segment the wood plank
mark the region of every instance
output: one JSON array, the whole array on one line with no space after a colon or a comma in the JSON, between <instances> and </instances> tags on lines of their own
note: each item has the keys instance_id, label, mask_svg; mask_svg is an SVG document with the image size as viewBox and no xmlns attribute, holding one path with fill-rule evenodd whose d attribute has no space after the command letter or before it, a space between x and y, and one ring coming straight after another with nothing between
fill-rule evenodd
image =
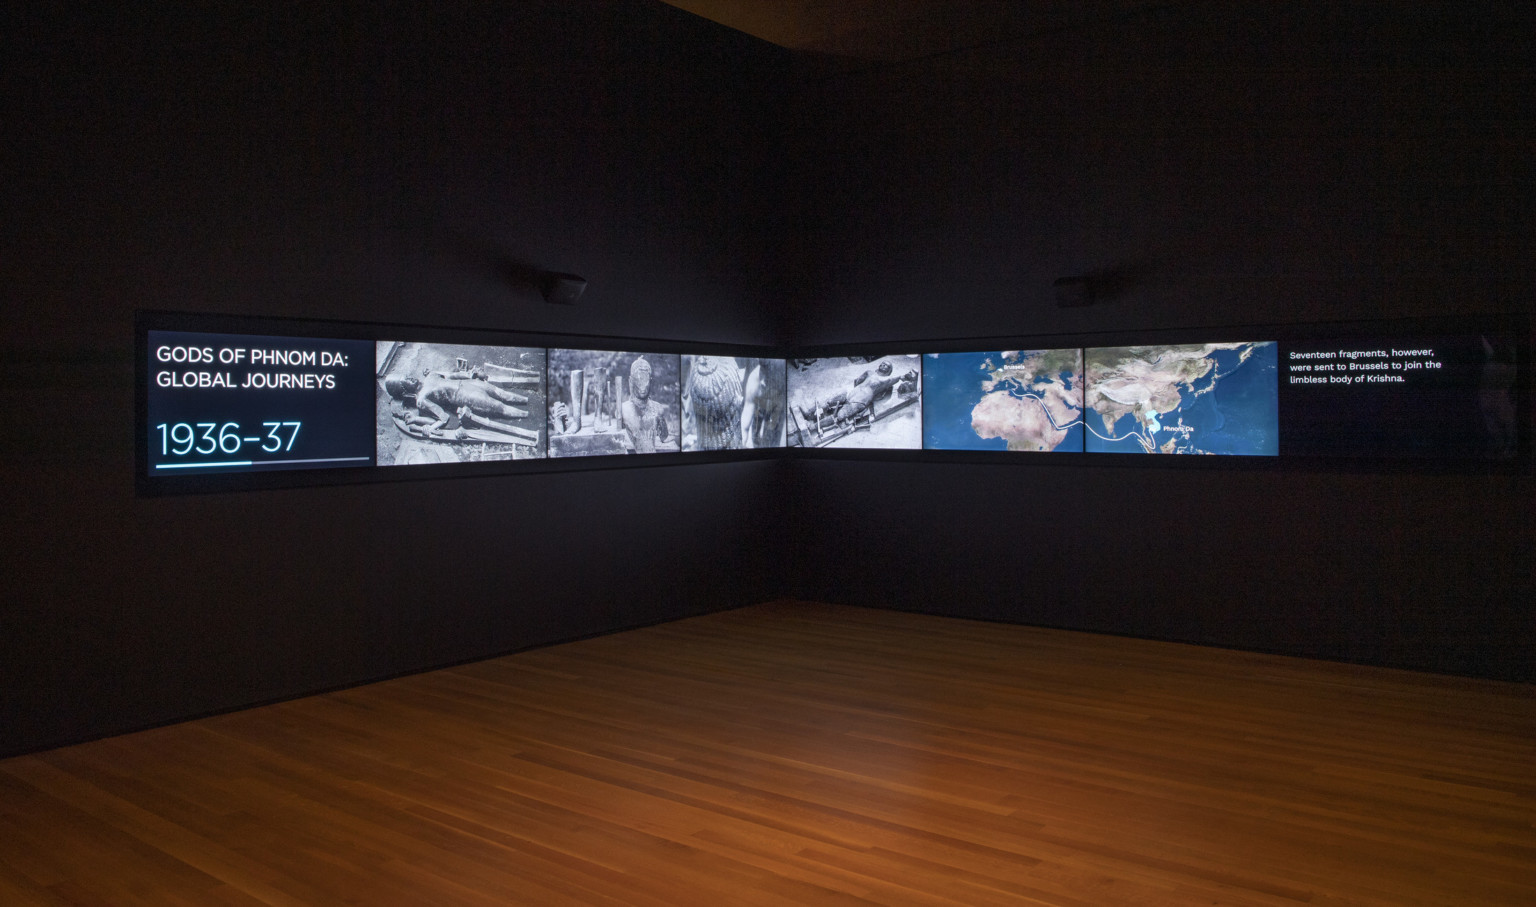
<instances>
[{"instance_id":1,"label":"wood plank","mask_svg":"<svg viewBox=\"0 0 1536 907\"><path fill-rule=\"evenodd\" d=\"M1536 904L1536 698L1531 687L1103 636L788 601L700 617L0 762L0 900L9 903L305 904L348 903L676 905L680 904L1183 905Z\"/></svg>"}]
</instances>

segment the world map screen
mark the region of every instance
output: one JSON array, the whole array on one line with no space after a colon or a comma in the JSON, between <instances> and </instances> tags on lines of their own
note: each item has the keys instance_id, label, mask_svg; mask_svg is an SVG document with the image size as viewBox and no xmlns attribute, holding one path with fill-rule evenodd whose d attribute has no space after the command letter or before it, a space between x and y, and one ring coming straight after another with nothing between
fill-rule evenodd
<instances>
[{"instance_id":1,"label":"world map screen","mask_svg":"<svg viewBox=\"0 0 1536 907\"><path fill-rule=\"evenodd\" d=\"M1084 443L1083 349L1066 349L993 351L974 353L934 353L924 356L924 446L929 449L1049 452L1083 452Z\"/></svg>"},{"instance_id":2,"label":"world map screen","mask_svg":"<svg viewBox=\"0 0 1536 907\"><path fill-rule=\"evenodd\" d=\"M1277 456L1280 450L1277 345L1274 341L1235 342L1087 348L1085 352L1086 450L1090 452Z\"/></svg>"}]
</instances>

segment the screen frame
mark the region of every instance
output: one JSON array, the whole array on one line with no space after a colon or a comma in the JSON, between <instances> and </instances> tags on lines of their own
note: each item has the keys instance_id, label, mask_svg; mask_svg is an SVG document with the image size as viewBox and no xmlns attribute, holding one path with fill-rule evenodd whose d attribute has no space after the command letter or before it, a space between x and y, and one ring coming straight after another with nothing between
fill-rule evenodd
<instances>
[{"instance_id":1,"label":"screen frame","mask_svg":"<svg viewBox=\"0 0 1536 907\"><path fill-rule=\"evenodd\" d=\"M1473 475L1532 475L1531 318L1522 312L1289 324L1255 324L1068 333L887 340L792 347L501 329L142 310L135 312L134 342L135 356L134 456L136 493L149 496L617 469L655 468L759 460L815 459L1004 466L1008 468L1117 467L1359 473ZM1053 452L1051 456L1004 450L875 449L777 447L739 450L693 450L630 456L598 456L381 467L377 465L304 470L168 475L149 474L147 405L150 377L148 334L150 330L282 336L347 340L400 340L420 342L624 351L673 355L709 355L791 359L857 355L885 355L900 350L914 351L920 359L930 353L1270 340L1280 343L1402 335L1504 333L1515 340L1517 451L1513 458L1500 460L1466 458L1378 457L1281 454L1277 456L1175 456L1079 451Z\"/></svg>"}]
</instances>

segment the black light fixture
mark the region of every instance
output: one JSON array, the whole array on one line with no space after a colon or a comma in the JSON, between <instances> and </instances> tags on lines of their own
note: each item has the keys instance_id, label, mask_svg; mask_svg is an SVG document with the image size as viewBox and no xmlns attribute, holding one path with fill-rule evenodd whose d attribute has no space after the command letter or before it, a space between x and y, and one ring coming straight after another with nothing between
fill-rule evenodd
<instances>
[{"instance_id":1,"label":"black light fixture","mask_svg":"<svg viewBox=\"0 0 1536 907\"><path fill-rule=\"evenodd\" d=\"M546 272L541 276L540 287L544 300L550 304L571 305L577 301L585 290L587 283L585 279L575 274L552 272Z\"/></svg>"}]
</instances>

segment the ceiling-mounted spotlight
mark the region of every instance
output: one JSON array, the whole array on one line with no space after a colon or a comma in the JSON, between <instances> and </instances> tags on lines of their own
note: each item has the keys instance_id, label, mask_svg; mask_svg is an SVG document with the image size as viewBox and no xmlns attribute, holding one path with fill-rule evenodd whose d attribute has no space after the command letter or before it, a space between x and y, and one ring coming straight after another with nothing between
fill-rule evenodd
<instances>
[{"instance_id":1,"label":"ceiling-mounted spotlight","mask_svg":"<svg viewBox=\"0 0 1536 907\"><path fill-rule=\"evenodd\" d=\"M1055 299L1058 307L1078 307L1090 305L1094 300L1093 288L1088 277L1084 275L1078 275L1058 278L1053 283Z\"/></svg>"},{"instance_id":2,"label":"ceiling-mounted spotlight","mask_svg":"<svg viewBox=\"0 0 1536 907\"><path fill-rule=\"evenodd\" d=\"M566 273L547 272L542 275L540 288L545 301L552 304L572 305L579 299L586 287L587 281L578 275Z\"/></svg>"}]
</instances>

